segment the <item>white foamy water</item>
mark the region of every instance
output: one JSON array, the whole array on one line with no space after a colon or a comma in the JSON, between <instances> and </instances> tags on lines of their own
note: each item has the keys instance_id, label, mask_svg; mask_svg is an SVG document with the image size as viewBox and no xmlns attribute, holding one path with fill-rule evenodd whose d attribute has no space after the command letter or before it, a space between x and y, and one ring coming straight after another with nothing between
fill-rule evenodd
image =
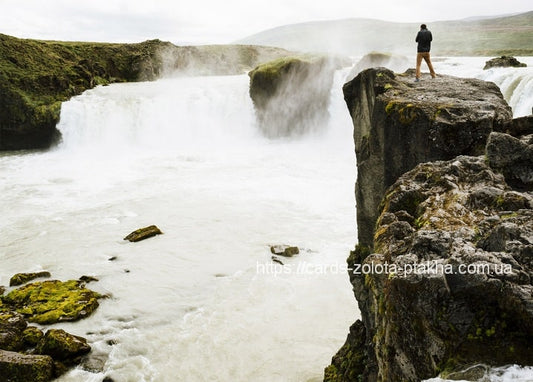
<instances>
[{"instance_id":1,"label":"white foamy water","mask_svg":"<svg viewBox=\"0 0 533 382\"><path fill-rule=\"evenodd\" d=\"M331 357L344 342L349 326L359 315L346 273L335 268L343 264L356 239L354 199L355 163L351 122L340 90L347 71L338 73L332 96L330 124L322 131L295 139L269 140L259 135L248 93L248 76L179 78L147 83L123 84L96 88L63 104L60 127L65 141L56 149L44 152L10 153L0 156L0 233L0 285L5 285L13 273L48 269L58 279L74 279L84 274L97 276L100 281L88 285L99 292L112 294L92 316L80 322L56 325L88 339L102 371L73 370L59 379L63 382L84 381L100 382L107 375L118 381L320 381ZM434 64L438 72L469 76L486 75L474 59L452 59ZM275 275L268 244L298 244L303 253L286 261L285 274ZM132 230L156 223L165 234L134 244L121 239ZM508 368L504 381L527 381L533 373L528 369Z\"/></svg>"},{"instance_id":2,"label":"white foamy water","mask_svg":"<svg viewBox=\"0 0 533 382\"><path fill-rule=\"evenodd\" d=\"M493 82L500 87L502 94L513 110L514 118L530 115L532 114L533 102L533 57L516 57L519 61L527 64L527 67L521 68L495 68L483 70L486 61L490 59L486 57L464 57L458 58L436 59L434 65L437 73L447 74L462 77L470 77Z\"/></svg>"}]
</instances>

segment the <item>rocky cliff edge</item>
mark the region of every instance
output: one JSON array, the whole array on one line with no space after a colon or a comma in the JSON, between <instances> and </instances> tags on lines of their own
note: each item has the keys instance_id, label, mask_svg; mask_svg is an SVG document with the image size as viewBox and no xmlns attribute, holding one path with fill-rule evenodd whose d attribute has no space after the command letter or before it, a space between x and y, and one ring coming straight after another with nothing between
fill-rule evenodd
<instances>
[{"instance_id":1,"label":"rocky cliff edge","mask_svg":"<svg viewBox=\"0 0 533 382\"><path fill-rule=\"evenodd\" d=\"M476 364L495 366L510 364L533 365L533 116L512 120L510 111L496 85L480 81L442 76L436 80L413 83L411 73L397 75L385 69L369 69L344 86L345 97L354 122L354 134L358 168L356 191L358 214L359 244L349 257L350 277L362 316L351 328L346 342L333 359L325 374L325 381L418 381L440 375L446 375Z\"/></svg>"}]
</instances>

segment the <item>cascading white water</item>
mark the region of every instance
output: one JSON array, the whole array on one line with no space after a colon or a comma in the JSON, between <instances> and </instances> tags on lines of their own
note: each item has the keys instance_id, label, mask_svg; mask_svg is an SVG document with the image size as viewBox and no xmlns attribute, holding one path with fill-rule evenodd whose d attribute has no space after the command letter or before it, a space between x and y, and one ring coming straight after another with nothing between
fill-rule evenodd
<instances>
[{"instance_id":1,"label":"cascading white water","mask_svg":"<svg viewBox=\"0 0 533 382\"><path fill-rule=\"evenodd\" d=\"M472 58L451 58L436 61L435 65L436 69L439 73L453 75L463 77L472 77L493 82L499 87L505 99L513 110L513 114L515 118L533 114L533 59L530 57L518 57L519 61L527 64L527 67L519 68L495 68L483 70L484 64L490 58L478 57Z\"/></svg>"},{"instance_id":2,"label":"cascading white water","mask_svg":"<svg viewBox=\"0 0 533 382\"><path fill-rule=\"evenodd\" d=\"M246 90L247 76L235 77L211 77L203 80L199 77L184 77L148 83L134 83L97 88L86 92L63 105L61 122L58 127L63 134L63 143L60 148L73 150L103 148L109 153L133 149L164 151L174 150L182 152L209 151L221 149L226 151L257 136L254 126L254 115L251 102Z\"/></svg>"},{"instance_id":3,"label":"cascading white water","mask_svg":"<svg viewBox=\"0 0 533 382\"><path fill-rule=\"evenodd\" d=\"M346 272L342 268L356 237L353 186L356 175L351 122L340 90L347 72L338 73L332 93L329 125L321 131L297 139L267 140L258 133L249 96L247 76L178 78L149 83L123 84L96 88L63 104L61 117L62 145L48 152L18 153L0 156L1 261L0 286L15 272L47 269L58 279L72 279L88 273L101 279L89 287L110 295L92 317L79 322L56 325L73 333L87 337L92 345L93 372L78 367L60 378L61 382L85 381L100 382L106 374L116 381L321 381L323 369L344 340L349 326L358 315ZM451 59L436 63L436 70L460 76L484 76L482 59ZM302 254L286 261L285 273L274 275L268 244L290 243L302 247ZM156 223L165 234L137 244L125 243L121 238L134 229ZM527 381L533 374L532 370L508 368L505 377L493 381Z\"/></svg>"},{"instance_id":4,"label":"cascading white water","mask_svg":"<svg viewBox=\"0 0 533 382\"><path fill-rule=\"evenodd\" d=\"M533 67L527 68L503 68L491 69L481 78L496 83L500 88L505 98L513 109L513 113L516 118L533 114Z\"/></svg>"}]
</instances>

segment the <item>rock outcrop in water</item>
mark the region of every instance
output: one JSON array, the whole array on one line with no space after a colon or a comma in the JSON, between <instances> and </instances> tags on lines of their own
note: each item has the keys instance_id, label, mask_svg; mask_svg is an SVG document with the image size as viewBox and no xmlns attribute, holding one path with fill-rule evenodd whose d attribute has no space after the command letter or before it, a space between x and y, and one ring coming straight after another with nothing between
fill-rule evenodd
<instances>
[{"instance_id":1,"label":"rock outcrop in water","mask_svg":"<svg viewBox=\"0 0 533 382\"><path fill-rule=\"evenodd\" d=\"M146 227L137 229L126 236L123 240L126 240L132 242L136 242L144 240L154 236L162 234L162 232L158 227L154 225L151 225Z\"/></svg>"},{"instance_id":2,"label":"rock outcrop in water","mask_svg":"<svg viewBox=\"0 0 533 382\"><path fill-rule=\"evenodd\" d=\"M288 55L287 51L278 48L237 45L217 46L179 47L167 42L152 40L134 44L118 44L24 40L0 34L0 150L9 150L46 148L60 138L56 125L59 120L61 103L69 98L95 86L118 82L145 81L154 80L166 73L196 74L209 75L241 74L263 62Z\"/></svg>"},{"instance_id":3,"label":"rock outcrop in water","mask_svg":"<svg viewBox=\"0 0 533 382\"><path fill-rule=\"evenodd\" d=\"M338 60L322 56L294 56L296 57L283 58L260 65L250 72L250 96L254 104L259 127L264 135L270 138L275 138L299 135L323 127L329 118L328 108L330 99L330 93L333 82L334 72L339 66Z\"/></svg>"},{"instance_id":4,"label":"rock outcrop in water","mask_svg":"<svg viewBox=\"0 0 533 382\"><path fill-rule=\"evenodd\" d=\"M500 57L494 58L486 62L484 67L483 69L485 70L496 67L524 67L528 66L524 63L519 62L515 57L509 56L502 56Z\"/></svg>"},{"instance_id":5,"label":"rock outcrop in water","mask_svg":"<svg viewBox=\"0 0 533 382\"><path fill-rule=\"evenodd\" d=\"M354 135L358 166L358 182L356 186L358 209L359 244L349 257L350 277L363 319L352 326L346 342L325 372L325 381L418 381L481 363L494 366L510 364L533 365L533 195L531 191L533 117L514 121L498 89L492 83L444 76L436 80L413 84L411 78L382 69L369 69L344 86L346 100L354 121Z\"/></svg>"},{"instance_id":6,"label":"rock outcrop in water","mask_svg":"<svg viewBox=\"0 0 533 382\"><path fill-rule=\"evenodd\" d=\"M66 371L68 367L76 365L81 361L81 357L89 352L91 348L85 339L68 333L60 329L48 329L45 334L38 327L28 326L28 322L33 322L44 325L67 321L72 321L87 317L95 310L98 305L97 299L103 296L95 292L85 288L81 281L72 280L64 282L52 280L48 281L31 283L10 291L6 296L0 296L0 376L6 381L48 381Z\"/></svg>"}]
</instances>

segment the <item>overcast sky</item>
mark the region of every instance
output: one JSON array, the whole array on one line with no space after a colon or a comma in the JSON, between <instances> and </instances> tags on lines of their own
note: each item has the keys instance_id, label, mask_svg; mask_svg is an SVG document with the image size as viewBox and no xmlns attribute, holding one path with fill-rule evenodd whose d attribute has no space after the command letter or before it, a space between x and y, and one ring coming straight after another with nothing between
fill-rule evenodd
<instances>
[{"instance_id":1,"label":"overcast sky","mask_svg":"<svg viewBox=\"0 0 533 382\"><path fill-rule=\"evenodd\" d=\"M476 16L497 15L533 11L532 0L369 0L365 1L347 0L183 0L0 0L0 33L27 38L92 41L135 42L156 38L180 44L191 43L226 43L277 26L308 21L363 17L400 22L426 22L466 18Z\"/></svg>"}]
</instances>

